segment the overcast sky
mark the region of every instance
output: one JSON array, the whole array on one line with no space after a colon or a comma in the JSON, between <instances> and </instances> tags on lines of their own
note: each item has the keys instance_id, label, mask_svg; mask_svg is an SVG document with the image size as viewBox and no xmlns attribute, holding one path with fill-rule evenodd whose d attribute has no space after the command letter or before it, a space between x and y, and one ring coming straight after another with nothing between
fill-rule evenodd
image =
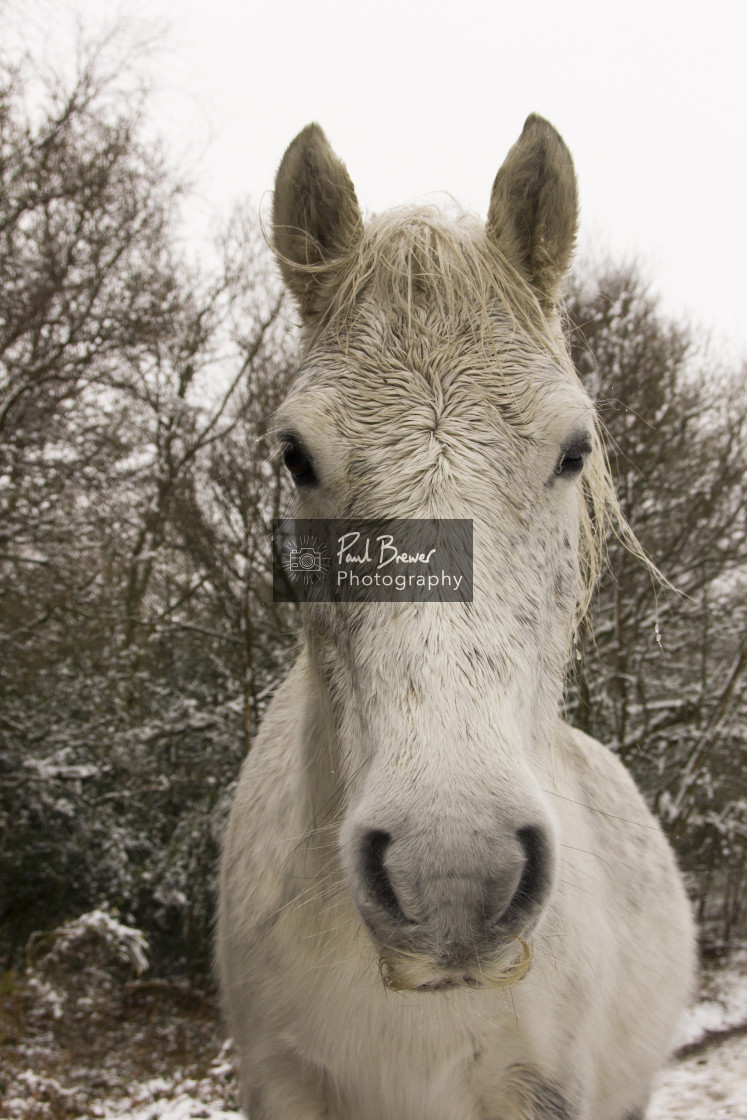
<instances>
[{"instance_id":1,"label":"overcast sky","mask_svg":"<svg viewBox=\"0 0 747 1120\"><path fill-rule=\"evenodd\" d=\"M471 0L359 3L324 0L132 0L118 9L132 24L163 29L162 45L151 64L159 87L153 106L156 124L179 159L187 159L196 180L202 216L227 210L247 195L258 208L288 141L310 120L318 120L351 173L363 208L370 211L450 193L465 207L484 215L494 174L530 111L546 115L564 136L575 158L582 203L580 252L639 258L669 311L711 329L715 343L747 355L746 199L747 195L747 18L735 0L693 4L632 0L609 6L597 0L516 0L512 5ZM87 30L110 25L115 8L105 0L0 0L7 32L58 52L68 51L76 12Z\"/></svg>"}]
</instances>

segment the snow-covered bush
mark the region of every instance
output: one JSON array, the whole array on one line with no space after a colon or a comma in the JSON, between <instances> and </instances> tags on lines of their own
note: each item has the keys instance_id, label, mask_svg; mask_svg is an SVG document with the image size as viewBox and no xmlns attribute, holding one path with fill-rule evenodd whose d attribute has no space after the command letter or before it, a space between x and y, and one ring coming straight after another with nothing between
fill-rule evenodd
<instances>
[{"instance_id":1,"label":"snow-covered bush","mask_svg":"<svg viewBox=\"0 0 747 1120\"><path fill-rule=\"evenodd\" d=\"M114 979L117 972L122 973L123 964L127 975L140 976L148 967L148 941L141 931L126 924L104 909L96 909L69 921L52 931L35 933L29 940L27 951L28 961L33 970L49 978L59 980L63 977L74 983L76 978L93 969L103 969L109 978Z\"/></svg>"}]
</instances>

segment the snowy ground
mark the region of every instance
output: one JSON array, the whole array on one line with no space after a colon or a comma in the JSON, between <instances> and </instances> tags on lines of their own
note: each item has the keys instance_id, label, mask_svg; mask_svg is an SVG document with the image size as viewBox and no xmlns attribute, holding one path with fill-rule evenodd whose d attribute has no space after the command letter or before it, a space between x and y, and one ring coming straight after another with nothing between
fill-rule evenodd
<instances>
[{"instance_id":1,"label":"snowy ground","mask_svg":"<svg viewBox=\"0 0 747 1120\"><path fill-rule=\"evenodd\" d=\"M747 953L731 960L728 967L709 974L704 982L703 997L684 1019L679 1040L681 1055L662 1074L646 1120L747 1120ZM236 1087L229 1051L225 1046L199 1076L161 1075L137 1081L126 1092L122 1085L115 1094L90 1092L71 1078L20 1070L0 1098L3 1120L37 1120L42 1117L63 1117L78 1120L243 1120L237 1110Z\"/></svg>"},{"instance_id":2,"label":"snowy ground","mask_svg":"<svg viewBox=\"0 0 747 1120\"><path fill-rule=\"evenodd\" d=\"M662 1074L659 1087L650 1106L647 1120L747 1120L747 1030L728 1037L727 1030L747 1026L747 956L741 954L732 959L728 967L707 977L704 997L684 1017L678 1043L686 1052L702 1041L707 1045L672 1063Z\"/></svg>"},{"instance_id":3,"label":"snowy ground","mask_svg":"<svg viewBox=\"0 0 747 1120\"><path fill-rule=\"evenodd\" d=\"M747 1034L726 1040L686 1059L674 1063L663 1074L660 1086L650 1106L647 1120L747 1120ZM139 1086L131 1101L105 1107L97 1114L106 1120L226 1120L244 1120L236 1110L226 1108L219 1100L206 1101L212 1087L193 1082L170 1086L163 1082Z\"/></svg>"},{"instance_id":4,"label":"snowy ground","mask_svg":"<svg viewBox=\"0 0 747 1120\"><path fill-rule=\"evenodd\" d=\"M700 1055L675 1063L663 1074L662 1083L650 1107L647 1120L747 1120L747 1035L728 1040ZM169 1086L165 1084L139 1086L131 1102L106 1107L98 1114L106 1120L224 1120L243 1120L240 1114L215 1100L207 1104L198 1083Z\"/></svg>"},{"instance_id":5,"label":"snowy ground","mask_svg":"<svg viewBox=\"0 0 747 1120\"><path fill-rule=\"evenodd\" d=\"M747 1120L747 1034L729 1039L671 1065L662 1076L661 1084L650 1106L647 1120ZM92 1113L106 1120L243 1120L239 1112L226 1107L220 1100L208 1100L214 1090L213 1085L194 1082L170 1085L162 1079L156 1082L139 1086L130 1100L103 1106L100 1112Z\"/></svg>"},{"instance_id":6,"label":"snowy ground","mask_svg":"<svg viewBox=\"0 0 747 1120\"><path fill-rule=\"evenodd\" d=\"M646 1120L747 1120L747 1035L741 1034L680 1062L674 1062L663 1074L660 1086L649 1108Z\"/></svg>"}]
</instances>

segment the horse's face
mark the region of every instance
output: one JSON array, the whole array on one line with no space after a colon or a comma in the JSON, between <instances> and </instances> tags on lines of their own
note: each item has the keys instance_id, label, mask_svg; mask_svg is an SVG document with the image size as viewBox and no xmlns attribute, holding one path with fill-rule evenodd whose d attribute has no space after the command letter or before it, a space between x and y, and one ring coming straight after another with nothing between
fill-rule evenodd
<instances>
[{"instance_id":1,"label":"horse's face","mask_svg":"<svg viewBox=\"0 0 747 1120\"><path fill-rule=\"evenodd\" d=\"M277 420L278 437L298 486L298 516L307 517L471 518L474 528L474 598L472 603L367 604L308 603L303 611L313 670L324 699L330 752L317 760L316 780L328 796L344 789L343 817L339 836L350 892L379 945L385 982L400 988L501 984L515 977L522 944L540 919L553 887L558 847L547 793L554 731L581 580L579 576L580 475L595 440L591 404L570 370L562 346L554 343L550 306L555 284L566 265L573 234L552 240L553 222L543 209L558 192L556 179L574 180L562 141L542 121L528 127L496 180L487 234L419 214L379 223L365 234L350 211L352 188L345 187L331 209L332 155L318 131L308 129L288 150L277 180L275 226L287 278L296 292L312 328L341 285L350 289L350 314L321 326ZM539 189L531 217L542 229L542 245L529 239L516 283L525 295L533 284L537 318L509 312L479 272L492 253L511 256L499 230L513 229L504 208L513 191L504 169L525 182L526 160L554 173L555 193ZM364 282L356 287L341 270L289 270L294 244L282 231L304 229L299 212L279 213L284 199L298 197L305 217L315 208L309 204L315 182L336 228L307 230L316 247L354 237ZM297 183L294 196L286 179L296 170L302 144L304 176L313 164L318 181ZM521 230L526 226L526 214L513 215Z\"/></svg>"}]
</instances>

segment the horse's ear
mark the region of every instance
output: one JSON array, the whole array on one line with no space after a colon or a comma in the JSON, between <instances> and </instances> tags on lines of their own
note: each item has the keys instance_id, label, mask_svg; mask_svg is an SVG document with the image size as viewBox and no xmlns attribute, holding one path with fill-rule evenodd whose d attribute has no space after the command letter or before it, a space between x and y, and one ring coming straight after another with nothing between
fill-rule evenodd
<instances>
[{"instance_id":1,"label":"horse's ear","mask_svg":"<svg viewBox=\"0 0 747 1120\"><path fill-rule=\"evenodd\" d=\"M328 301L325 296L332 288L330 273L336 260L348 254L360 238L362 231L362 217L352 182L344 165L334 153L319 125L312 123L301 131L285 152L276 177L273 208L273 240L283 278L298 302L303 316L308 321L315 319L325 308Z\"/></svg>"},{"instance_id":2,"label":"horse's ear","mask_svg":"<svg viewBox=\"0 0 747 1120\"><path fill-rule=\"evenodd\" d=\"M533 114L527 118L520 138L510 151L494 181L488 215L488 232L504 255L514 264L537 291L543 303L552 305L558 297L562 281L570 263L575 242L578 216L578 196L574 168L569 150L556 130L543 118Z\"/></svg>"}]
</instances>

